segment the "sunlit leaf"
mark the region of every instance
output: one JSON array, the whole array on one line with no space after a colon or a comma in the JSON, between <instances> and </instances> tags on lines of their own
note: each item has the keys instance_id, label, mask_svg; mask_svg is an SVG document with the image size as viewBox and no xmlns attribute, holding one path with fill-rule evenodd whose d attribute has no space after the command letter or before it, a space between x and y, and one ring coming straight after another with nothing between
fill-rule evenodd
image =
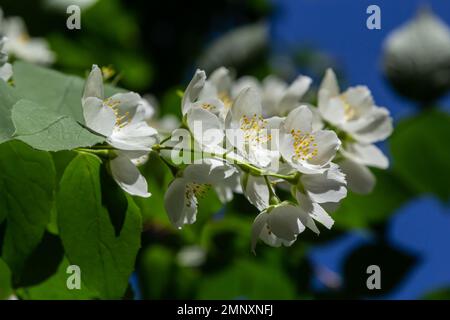
<instances>
[{"instance_id":1,"label":"sunlit leaf","mask_svg":"<svg viewBox=\"0 0 450 320\"><path fill-rule=\"evenodd\" d=\"M450 194L450 189L448 185L450 178L450 149L448 146L448 140L450 136L450 115L442 112L430 110L415 117L401 121L396 128L390 142L391 152L393 156L393 163L395 172L400 176L409 187L418 192L423 193L430 193L434 194L444 201L448 201Z\"/></svg>"},{"instance_id":2,"label":"sunlit leaf","mask_svg":"<svg viewBox=\"0 0 450 320\"><path fill-rule=\"evenodd\" d=\"M14 105L12 112L12 119L16 129L14 138L22 141L39 150L52 151L70 150L79 147L89 147L105 140L103 137L92 133L78 124L71 117L55 113L33 102L25 100L21 100Z\"/></svg>"},{"instance_id":3,"label":"sunlit leaf","mask_svg":"<svg viewBox=\"0 0 450 320\"><path fill-rule=\"evenodd\" d=\"M0 258L0 300L6 299L11 295L12 291L11 273L7 264Z\"/></svg>"},{"instance_id":4,"label":"sunlit leaf","mask_svg":"<svg viewBox=\"0 0 450 320\"><path fill-rule=\"evenodd\" d=\"M70 263L80 266L83 273L83 279L87 287L97 293L104 299L114 299L121 298L124 294L128 284L128 278L133 270L137 252L140 246L141 218L139 210L130 197L127 196L128 202L124 222L119 235L117 235L106 207L102 204L102 193L100 181L100 160L94 156L86 155L78 155L68 166L61 181L59 193L57 197L58 221L60 235L62 239L65 251Z\"/></svg>"},{"instance_id":5,"label":"sunlit leaf","mask_svg":"<svg viewBox=\"0 0 450 320\"><path fill-rule=\"evenodd\" d=\"M2 190L0 194L0 216L6 216L6 229L3 241L2 256L13 272L14 282L18 282L26 260L40 242L50 218L50 212L52 207L55 184L55 171L51 157L48 153L34 150L20 142L12 141L0 145L0 183Z\"/></svg>"}]
</instances>

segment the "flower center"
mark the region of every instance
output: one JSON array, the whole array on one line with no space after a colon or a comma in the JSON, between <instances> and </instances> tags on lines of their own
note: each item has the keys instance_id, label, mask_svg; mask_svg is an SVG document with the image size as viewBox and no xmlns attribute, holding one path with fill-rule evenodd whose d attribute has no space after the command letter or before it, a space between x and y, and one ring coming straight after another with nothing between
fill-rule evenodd
<instances>
[{"instance_id":1,"label":"flower center","mask_svg":"<svg viewBox=\"0 0 450 320\"><path fill-rule=\"evenodd\" d=\"M301 130L296 130L292 129L291 134L294 140L293 144L295 156L294 154L294 160L301 160L303 161L311 159L317 156L318 151L317 147L317 143L315 143L315 136L309 133L302 134Z\"/></svg>"},{"instance_id":2,"label":"flower center","mask_svg":"<svg viewBox=\"0 0 450 320\"><path fill-rule=\"evenodd\" d=\"M357 112L355 108L349 104L345 96L346 95L341 95L340 98L344 105L344 117L346 121L349 121L355 119L357 116Z\"/></svg>"},{"instance_id":3,"label":"flower center","mask_svg":"<svg viewBox=\"0 0 450 320\"><path fill-rule=\"evenodd\" d=\"M119 111L118 106L120 105L120 101L109 98L108 98L103 101L104 105L105 105L109 107L113 110L116 117L116 121L115 126L119 128L119 129L124 127L129 123L130 119L130 115L128 111L121 115Z\"/></svg>"},{"instance_id":4,"label":"flower center","mask_svg":"<svg viewBox=\"0 0 450 320\"><path fill-rule=\"evenodd\" d=\"M220 92L218 95L218 97L223 103L226 109L231 109L233 102L233 101L230 96L227 92Z\"/></svg>"},{"instance_id":5,"label":"flower center","mask_svg":"<svg viewBox=\"0 0 450 320\"><path fill-rule=\"evenodd\" d=\"M18 41L24 44L28 43L30 40L30 35L29 37L28 33L24 32L20 34L18 38Z\"/></svg>"},{"instance_id":6,"label":"flower center","mask_svg":"<svg viewBox=\"0 0 450 320\"><path fill-rule=\"evenodd\" d=\"M214 105L207 103L203 103L201 106L202 108L206 110L211 111L215 110L216 107Z\"/></svg>"},{"instance_id":7,"label":"flower center","mask_svg":"<svg viewBox=\"0 0 450 320\"><path fill-rule=\"evenodd\" d=\"M272 134L267 134L266 130L267 122L262 116L254 114L252 117L247 117L245 114L241 119L240 124L240 128L244 133L244 139L246 143L252 144L256 144L265 143L272 140Z\"/></svg>"},{"instance_id":8,"label":"flower center","mask_svg":"<svg viewBox=\"0 0 450 320\"><path fill-rule=\"evenodd\" d=\"M185 194L186 206L190 208L191 207L195 207L198 205L197 200L197 198L202 198L207 192L210 189L211 185L207 184L200 184L192 182L187 184L185 190Z\"/></svg>"}]
</instances>

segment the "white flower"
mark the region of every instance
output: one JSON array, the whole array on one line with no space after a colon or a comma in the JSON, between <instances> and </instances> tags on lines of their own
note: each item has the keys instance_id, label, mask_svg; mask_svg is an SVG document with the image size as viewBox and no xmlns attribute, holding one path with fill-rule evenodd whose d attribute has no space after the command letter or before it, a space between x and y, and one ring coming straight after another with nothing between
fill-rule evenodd
<instances>
[{"instance_id":1,"label":"white flower","mask_svg":"<svg viewBox=\"0 0 450 320\"><path fill-rule=\"evenodd\" d=\"M5 43L7 39L4 37L0 36L0 79L7 81L10 79L13 73L11 64L7 63L8 59L8 55L2 51Z\"/></svg>"},{"instance_id":2,"label":"white flower","mask_svg":"<svg viewBox=\"0 0 450 320\"><path fill-rule=\"evenodd\" d=\"M301 172L306 173L324 172L334 157L341 144L335 132L330 130L313 130L313 115L308 106L303 105L291 111L281 125L281 133L280 152L283 157L292 167Z\"/></svg>"},{"instance_id":3,"label":"white flower","mask_svg":"<svg viewBox=\"0 0 450 320\"><path fill-rule=\"evenodd\" d=\"M55 60L55 55L49 48L47 41L41 38L31 38L21 17L10 17L2 19L3 14L0 8L0 28L4 36L8 37L8 41L5 45L5 49L7 53L13 56L26 61L39 64L52 64Z\"/></svg>"},{"instance_id":4,"label":"white flower","mask_svg":"<svg viewBox=\"0 0 450 320\"><path fill-rule=\"evenodd\" d=\"M229 143L237 149L237 154L248 162L260 168L266 168L270 165L274 165L278 166L279 155L278 146L278 135L280 124L283 118L275 117L264 119L262 115L261 97L256 90L252 88L243 89L234 102L226 123L226 135Z\"/></svg>"},{"instance_id":5,"label":"white flower","mask_svg":"<svg viewBox=\"0 0 450 320\"><path fill-rule=\"evenodd\" d=\"M284 116L295 108L299 106L301 98L302 98L309 88L312 81L311 78L304 76L299 76L289 85L281 79L273 75L265 78L260 86L262 98L263 113L266 117L275 116ZM248 79L246 79L247 83L250 83Z\"/></svg>"},{"instance_id":6,"label":"white flower","mask_svg":"<svg viewBox=\"0 0 450 320\"><path fill-rule=\"evenodd\" d=\"M120 186L127 192L131 194L146 197L150 196L147 190L147 184L144 177L140 174L136 166L141 163L152 147L157 141L157 131L149 126L145 120L145 111L142 105L142 100L138 94L132 92L116 94L109 98L105 99L103 91L103 80L101 71L95 64L86 82L82 100L83 112L87 127L100 134L106 137L106 141L112 146L118 150L117 157L111 160L110 167L113 177Z\"/></svg>"},{"instance_id":7,"label":"white flower","mask_svg":"<svg viewBox=\"0 0 450 320\"><path fill-rule=\"evenodd\" d=\"M252 175L244 172L241 176L241 180L242 190L244 195L250 203L254 205L259 211L262 211L269 207L270 201L270 193L269 188L266 181L264 177Z\"/></svg>"},{"instance_id":8,"label":"white flower","mask_svg":"<svg viewBox=\"0 0 450 320\"><path fill-rule=\"evenodd\" d=\"M220 186L225 186L228 182L231 189L233 185L234 176L236 169L219 160L211 159L204 159L201 163L188 165L170 184L164 198L165 207L171 222L176 228L181 229L184 224L192 224L196 221L196 217L198 209L198 201L211 187Z\"/></svg>"},{"instance_id":9,"label":"white flower","mask_svg":"<svg viewBox=\"0 0 450 320\"><path fill-rule=\"evenodd\" d=\"M176 256L176 259L179 265L185 267L198 267L202 265L206 260L206 252L202 247L193 245L194 246L186 246L180 249Z\"/></svg>"},{"instance_id":10,"label":"white flower","mask_svg":"<svg viewBox=\"0 0 450 320\"><path fill-rule=\"evenodd\" d=\"M345 157L345 164L340 163L344 171L348 177L349 186L353 191L361 193L367 193L372 190L375 182L375 178L365 166L370 166L384 169L388 167L388 160L381 151L373 143L386 139L391 134L393 129L392 120L386 108L376 106L368 88L364 86L351 87L344 92L340 93L336 77L333 71L328 69L319 90L319 110L324 119L339 130L345 132L347 136L343 143L341 150L341 154Z\"/></svg>"},{"instance_id":11,"label":"white flower","mask_svg":"<svg viewBox=\"0 0 450 320\"><path fill-rule=\"evenodd\" d=\"M260 213L255 219L252 228L252 251L255 251L256 244L259 238L260 239L270 246L278 247L282 245L289 246L294 243L298 235L304 231L306 226L314 229L314 223L311 217L299 206L286 202L284 202L279 205L270 207Z\"/></svg>"},{"instance_id":12,"label":"white flower","mask_svg":"<svg viewBox=\"0 0 450 320\"><path fill-rule=\"evenodd\" d=\"M337 203L347 195L345 177L339 169L337 165L331 164L329 168L324 173L306 174L302 174L295 192L296 199L298 204L285 203L272 207L265 203L269 196L267 186L261 183L253 183L258 186L253 190L259 190L254 193L261 195L265 194L266 198L262 199L257 197L260 201L255 203L267 205L254 221L252 232L252 249L254 250L258 238L262 239L266 244L277 247L281 245L289 246L295 241L298 234L304 231L305 227L317 234L321 233L313 220L317 221L329 229L333 226L334 221L326 211L323 206L332 203Z\"/></svg>"},{"instance_id":13,"label":"white flower","mask_svg":"<svg viewBox=\"0 0 450 320\"><path fill-rule=\"evenodd\" d=\"M197 70L183 95L182 104L182 113L185 118L185 121L195 140L204 151L218 153L223 153L222 144L224 137L224 123L220 115L224 109L224 105L219 99L212 96L201 98L201 92L205 89L206 74L202 70Z\"/></svg>"},{"instance_id":14,"label":"white flower","mask_svg":"<svg viewBox=\"0 0 450 320\"><path fill-rule=\"evenodd\" d=\"M289 86L287 83L275 76L268 76L261 82L256 78L249 76L242 77L236 80L228 69L222 67L215 70L205 82L204 87L200 94L200 99L210 99L215 98L220 100L224 106L221 116L224 118L231 108L234 101L241 91L247 88L252 88L258 91L262 101L262 113L264 117L283 116L299 105L300 100L309 88L312 80L308 77L304 76L299 76Z\"/></svg>"}]
</instances>

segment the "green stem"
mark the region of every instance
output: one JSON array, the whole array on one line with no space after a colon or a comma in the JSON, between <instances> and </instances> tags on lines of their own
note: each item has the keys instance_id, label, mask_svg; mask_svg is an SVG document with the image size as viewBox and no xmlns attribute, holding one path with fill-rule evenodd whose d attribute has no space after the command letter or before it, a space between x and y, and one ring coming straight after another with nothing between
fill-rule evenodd
<instances>
[{"instance_id":1,"label":"green stem","mask_svg":"<svg viewBox=\"0 0 450 320\"><path fill-rule=\"evenodd\" d=\"M260 176L268 176L282 179L294 184L298 183L299 173L297 173L290 175L284 175L276 173L266 171L256 167L248 163L243 162L235 158L228 155L227 153L223 154L208 153L206 152L192 150L178 149L181 151L187 151L194 155L202 155L213 158L219 159L223 159L236 164L238 166L244 171L253 175ZM154 145L152 149L158 153L162 150L178 150L174 147L168 146L161 146L159 143L158 145Z\"/></svg>"},{"instance_id":2,"label":"green stem","mask_svg":"<svg viewBox=\"0 0 450 320\"><path fill-rule=\"evenodd\" d=\"M276 193L267 175L264 175L264 178L267 186L269 190L269 204L272 205L276 205L280 203L281 202Z\"/></svg>"}]
</instances>

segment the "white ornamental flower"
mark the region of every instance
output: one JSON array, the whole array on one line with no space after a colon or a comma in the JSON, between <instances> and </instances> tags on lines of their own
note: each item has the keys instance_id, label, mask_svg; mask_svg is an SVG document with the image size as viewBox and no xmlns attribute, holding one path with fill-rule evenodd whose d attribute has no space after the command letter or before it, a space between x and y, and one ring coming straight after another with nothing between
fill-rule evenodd
<instances>
[{"instance_id":1,"label":"white ornamental flower","mask_svg":"<svg viewBox=\"0 0 450 320\"><path fill-rule=\"evenodd\" d=\"M299 76L289 86L287 83L275 76L268 76L261 82L256 78L249 76L242 77L236 80L230 71L224 67L220 67L214 71L206 81L203 89L200 94L200 99L210 99L215 98L220 100L224 106L221 116L224 118L231 108L235 99L243 89L250 88L256 89L261 96L262 110L264 117L283 116L299 105L300 100L309 88L312 81L311 78L304 76Z\"/></svg>"},{"instance_id":2,"label":"white ornamental flower","mask_svg":"<svg viewBox=\"0 0 450 320\"><path fill-rule=\"evenodd\" d=\"M8 59L8 55L2 51L5 43L8 40L4 37L0 36L0 79L7 81L10 79L13 73L11 64L7 63Z\"/></svg>"},{"instance_id":3,"label":"white ornamental flower","mask_svg":"<svg viewBox=\"0 0 450 320\"><path fill-rule=\"evenodd\" d=\"M284 159L294 168L298 171L304 173L309 173L324 172L335 156L341 144L335 132L330 130L313 130L313 114L308 106L302 105L291 111L281 125L281 133L280 152Z\"/></svg>"},{"instance_id":4,"label":"white ornamental flower","mask_svg":"<svg viewBox=\"0 0 450 320\"><path fill-rule=\"evenodd\" d=\"M244 195L250 203L256 207L260 212L268 208L270 204L270 192L266 182L265 178L261 176L257 176L246 173L241 173L241 181L242 191Z\"/></svg>"},{"instance_id":5,"label":"white ornamental flower","mask_svg":"<svg viewBox=\"0 0 450 320\"><path fill-rule=\"evenodd\" d=\"M375 178L365 166L370 166L384 169L388 167L388 159L373 143L386 139L393 131L392 119L389 114L389 111L385 108L376 106L368 88L364 86L351 87L341 94L334 71L328 69L319 90L319 111L324 119L339 130L345 133L347 137L343 142L341 153L345 158L345 162L339 162L347 176L349 186L353 191L361 193L367 193L372 190L375 182Z\"/></svg>"},{"instance_id":6,"label":"white ornamental flower","mask_svg":"<svg viewBox=\"0 0 450 320\"><path fill-rule=\"evenodd\" d=\"M166 192L164 200L166 211L172 224L180 230L186 224L192 224L196 221L196 217L198 209L198 201L211 187L220 186L225 187L229 182L229 187L232 188L234 179L235 169L222 161L213 159L205 159L201 163L188 165L170 184Z\"/></svg>"},{"instance_id":7,"label":"white ornamental flower","mask_svg":"<svg viewBox=\"0 0 450 320\"><path fill-rule=\"evenodd\" d=\"M278 165L280 155L278 149L278 138L279 128L283 118L275 117L265 119L262 115L261 97L255 89L251 88L244 88L235 100L226 121L226 134L228 142L237 149L237 155L241 157L251 164L259 168L266 168L270 166Z\"/></svg>"},{"instance_id":8,"label":"white ornamental flower","mask_svg":"<svg viewBox=\"0 0 450 320\"><path fill-rule=\"evenodd\" d=\"M249 77L244 77L238 80L235 86L240 87L250 86L255 87L260 91L262 98L263 115L267 117L278 116L284 116L300 105L300 101L309 88L312 81L312 79L308 77L300 75L289 85L281 79L272 75L264 79L261 84L257 79Z\"/></svg>"},{"instance_id":9,"label":"white ornamental flower","mask_svg":"<svg viewBox=\"0 0 450 320\"><path fill-rule=\"evenodd\" d=\"M50 49L46 40L42 38L31 38L28 32L22 17L12 17L4 18L0 8L0 27L2 34L8 38L8 41L5 45L6 52L11 55L18 58L32 63L43 64L52 64L55 60L55 54Z\"/></svg>"},{"instance_id":10,"label":"white ornamental flower","mask_svg":"<svg viewBox=\"0 0 450 320\"><path fill-rule=\"evenodd\" d=\"M146 156L153 146L157 141L157 131L149 126L145 120L145 111L142 105L142 100L138 94L132 92L116 94L109 98L105 99L104 96L103 80L101 71L95 64L86 82L82 99L83 113L87 127L100 134L106 137L107 143L117 149L117 157L110 161L110 167L113 177L116 181L124 190L130 194L145 197L151 196L147 189L147 184L144 177L140 173L136 166L144 161Z\"/></svg>"},{"instance_id":11,"label":"white ornamental flower","mask_svg":"<svg viewBox=\"0 0 450 320\"><path fill-rule=\"evenodd\" d=\"M283 203L274 207L266 207L257 217L254 222L252 232L252 249L254 250L256 243L259 238L269 245L278 247L281 245L289 246L295 241L298 234L304 231L305 227L317 234L321 233L315 224L314 220L320 223L329 229L333 226L334 221L323 207L330 204L337 203L347 195L345 176L335 164L330 164L329 169L322 173L308 174L302 174L295 193L298 205ZM261 195L266 193L262 184L258 184L259 189L258 194Z\"/></svg>"},{"instance_id":12,"label":"white ornamental flower","mask_svg":"<svg viewBox=\"0 0 450 320\"><path fill-rule=\"evenodd\" d=\"M252 228L252 250L254 253L258 239L260 239L268 245L276 247L280 247L281 245L288 246L292 245L295 241L298 235L304 231L306 226L314 230L318 230L315 226L314 222L307 212L302 207L286 202L284 202L276 206L272 206L261 212L255 219Z\"/></svg>"},{"instance_id":13,"label":"white ornamental flower","mask_svg":"<svg viewBox=\"0 0 450 320\"><path fill-rule=\"evenodd\" d=\"M182 113L185 118L185 121L195 140L204 151L218 153L223 153L222 144L225 135L224 130L224 124L223 120L220 116L224 110L224 106L220 99L213 96L205 97L201 98L201 93L204 89L206 84L206 74L202 70L197 70L183 95L182 104Z\"/></svg>"}]
</instances>

